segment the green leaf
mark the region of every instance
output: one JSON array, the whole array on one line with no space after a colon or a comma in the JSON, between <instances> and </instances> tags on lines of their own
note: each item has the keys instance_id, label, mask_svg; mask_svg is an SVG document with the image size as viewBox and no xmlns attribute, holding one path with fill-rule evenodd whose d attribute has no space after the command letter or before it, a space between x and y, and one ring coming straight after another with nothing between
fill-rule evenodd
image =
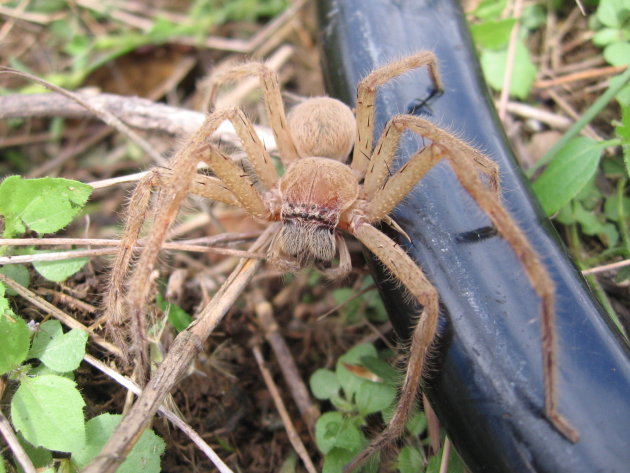
<instances>
[{"instance_id":1,"label":"green leaf","mask_svg":"<svg viewBox=\"0 0 630 473\"><path fill-rule=\"evenodd\" d=\"M492 49L500 49L507 46L513 28L516 23L516 19L510 18L509 19L499 20L489 20L485 22L471 25L470 29L474 40L477 46L481 48Z\"/></svg>"},{"instance_id":2,"label":"green leaf","mask_svg":"<svg viewBox=\"0 0 630 473\"><path fill-rule=\"evenodd\" d=\"M387 383L392 385L396 385L402 381L402 374L395 369L388 363L380 357L368 356L363 356L360 361L362 366L366 368L371 372L381 378Z\"/></svg>"},{"instance_id":3,"label":"green leaf","mask_svg":"<svg viewBox=\"0 0 630 473\"><path fill-rule=\"evenodd\" d=\"M626 145L630 145L630 106L626 106L628 107L623 107L622 111L622 115L621 124L615 128L615 133Z\"/></svg>"},{"instance_id":4,"label":"green leaf","mask_svg":"<svg viewBox=\"0 0 630 473\"><path fill-rule=\"evenodd\" d=\"M85 442L74 446L71 451L73 460L80 469L84 468L100 451L112 434L122 418L122 415L102 414L92 419L86 423L86 429ZM117 469L116 473L160 473L160 458L165 449L165 442L151 430L147 429L142 435L125 460Z\"/></svg>"},{"instance_id":5,"label":"green leaf","mask_svg":"<svg viewBox=\"0 0 630 473\"><path fill-rule=\"evenodd\" d=\"M397 389L392 385L376 382L366 381L356 393L355 400L357 407L361 415L366 416L373 413L383 411L392 405L395 401Z\"/></svg>"},{"instance_id":6,"label":"green leaf","mask_svg":"<svg viewBox=\"0 0 630 473\"><path fill-rule=\"evenodd\" d=\"M530 58L529 52L522 40L516 42L514 62L509 90L510 95L525 100L529 94L536 75L536 68ZM484 75L490 86L496 90L501 90L503 86L503 78L505 74L507 59L507 50L483 50L480 58Z\"/></svg>"},{"instance_id":7,"label":"green leaf","mask_svg":"<svg viewBox=\"0 0 630 473\"><path fill-rule=\"evenodd\" d=\"M537 29L542 26L546 24L547 20L547 12L544 6L537 3L526 5L523 11L520 20L522 27L526 29L531 31Z\"/></svg>"},{"instance_id":8,"label":"green leaf","mask_svg":"<svg viewBox=\"0 0 630 473\"><path fill-rule=\"evenodd\" d=\"M89 335L85 331L78 329L73 329L64 334L60 322L56 320L51 320L41 324L34 338L32 346L29 355L30 358L38 358L49 368L60 373L76 370L80 364L85 354L85 346Z\"/></svg>"},{"instance_id":9,"label":"green leaf","mask_svg":"<svg viewBox=\"0 0 630 473\"><path fill-rule=\"evenodd\" d=\"M600 221L600 216L594 212L586 210L579 202L575 202L574 209L574 216L581 226L582 232L588 235L598 236L599 239L608 247L612 247L616 245L619 239L619 235L616 226L612 223L603 221L603 216Z\"/></svg>"},{"instance_id":10,"label":"green leaf","mask_svg":"<svg viewBox=\"0 0 630 473\"><path fill-rule=\"evenodd\" d=\"M615 278L615 282L620 284L625 281L625 280L630 279L630 266L625 266L627 267L622 267L618 272L616 277Z\"/></svg>"},{"instance_id":11,"label":"green leaf","mask_svg":"<svg viewBox=\"0 0 630 473\"><path fill-rule=\"evenodd\" d=\"M4 238L9 238L25 232L27 227L41 234L55 232L69 224L78 213L87 200L92 190L91 186L75 181L58 178L23 179L19 176L10 176L0 183L0 212L5 218Z\"/></svg>"},{"instance_id":12,"label":"green leaf","mask_svg":"<svg viewBox=\"0 0 630 473\"><path fill-rule=\"evenodd\" d=\"M11 416L14 427L23 435L26 440L35 446L41 446L51 450L68 452L85 441L85 427L83 415L83 408L85 404L74 382L63 377L52 375L46 375L33 378L24 378L14 395L11 402Z\"/></svg>"},{"instance_id":13,"label":"green leaf","mask_svg":"<svg viewBox=\"0 0 630 473\"><path fill-rule=\"evenodd\" d=\"M603 54L605 60L609 63L614 66L622 66L630 64L630 42L617 42L609 45L605 47Z\"/></svg>"},{"instance_id":14,"label":"green leaf","mask_svg":"<svg viewBox=\"0 0 630 473\"><path fill-rule=\"evenodd\" d=\"M599 219L597 213L586 210L581 204L582 203L578 201L574 203L574 217L577 222L579 222L582 228L582 231L588 235L596 235L601 229L603 222Z\"/></svg>"},{"instance_id":15,"label":"green leaf","mask_svg":"<svg viewBox=\"0 0 630 473\"><path fill-rule=\"evenodd\" d=\"M552 215L566 204L593 178L598 166L603 146L599 143L591 139L583 137L578 137L568 142L566 146L557 153L540 177L533 183L532 187L547 215Z\"/></svg>"},{"instance_id":16,"label":"green leaf","mask_svg":"<svg viewBox=\"0 0 630 473\"><path fill-rule=\"evenodd\" d=\"M341 306L338 312L339 312L345 325L350 325L358 323L364 317L363 312L365 311L360 310L364 301L360 298L353 297L356 295L356 291L350 288L340 288L333 290L332 294L336 303Z\"/></svg>"},{"instance_id":17,"label":"green leaf","mask_svg":"<svg viewBox=\"0 0 630 473\"><path fill-rule=\"evenodd\" d=\"M180 307L167 301L159 292L156 298L157 306L163 311L167 313L168 320L178 333L186 329L193 320L192 316Z\"/></svg>"},{"instance_id":18,"label":"green leaf","mask_svg":"<svg viewBox=\"0 0 630 473\"><path fill-rule=\"evenodd\" d=\"M0 354L0 375L7 373L21 364L26 359L29 347L30 336L28 327L25 321L20 317L14 314L10 308L7 300L4 296L5 287L0 282L0 347L2 347Z\"/></svg>"},{"instance_id":19,"label":"green leaf","mask_svg":"<svg viewBox=\"0 0 630 473\"><path fill-rule=\"evenodd\" d=\"M615 98L619 103L622 107L630 107L630 83L627 83L615 96Z\"/></svg>"},{"instance_id":20,"label":"green leaf","mask_svg":"<svg viewBox=\"0 0 630 473\"><path fill-rule=\"evenodd\" d=\"M617 245L620 239L618 229L613 223L607 222L601 228L597 235L599 239L603 242L606 247L611 248Z\"/></svg>"},{"instance_id":21,"label":"green leaf","mask_svg":"<svg viewBox=\"0 0 630 473\"><path fill-rule=\"evenodd\" d=\"M41 447L36 447L27 442L19 432L17 435L19 441L26 453L29 458L33 464L37 469L41 469L47 466L52 463L52 455L51 451L45 448Z\"/></svg>"},{"instance_id":22,"label":"green leaf","mask_svg":"<svg viewBox=\"0 0 630 473\"><path fill-rule=\"evenodd\" d=\"M616 28L621 28L626 20L627 20L630 13L630 6L626 0L600 0L600 2L596 14L597 19L603 24L609 27Z\"/></svg>"},{"instance_id":23,"label":"green leaf","mask_svg":"<svg viewBox=\"0 0 630 473\"><path fill-rule=\"evenodd\" d=\"M621 124L615 128L615 132L618 137L622 140L623 156L624 160L626 176L630 176L630 105L627 105L622 108L622 117ZM630 87L628 89L630 92Z\"/></svg>"},{"instance_id":24,"label":"green leaf","mask_svg":"<svg viewBox=\"0 0 630 473\"><path fill-rule=\"evenodd\" d=\"M621 209L618 195L615 194L606 199L604 206L604 213L609 220L622 222L620 220L620 213L623 213L624 216L630 216L630 197L623 196L621 203L623 207Z\"/></svg>"},{"instance_id":25,"label":"green leaf","mask_svg":"<svg viewBox=\"0 0 630 473\"><path fill-rule=\"evenodd\" d=\"M412 413L406 425L406 429L412 436L417 437L426 430L427 426L427 420L426 415L421 410L415 409Z\"/></svg>"},{"instance_id":26,"label":"green leaf","mask_svg":"<svg viewBox=\"0 0 630 473\"><path fill-rule=\"evenodd\" d=\"M423 457L419 450L412 446L405 446L400 450L397 461L397 467L400 473L416 473L423 470Z\"/></svg>"},{"instance_id":27,"label":"green leaf","mask_svg":"<svg viewBox=\"0 0 630 473\"><path fill-rule=\"evenodd\" d=\"M338 473L342 471L345 465L346 465L353 459L356 454L355 452L344 449L338 448L334 448L325 455L324 464L322 469L322 473Z\"/></svg>"},{"instance_id":28,"label":"green leaf","mask_svg":"<svg viewBox=\"0 0 630 473\"><path fill-rule=\"evenodd\" d=\"M309 383L312 393L317 399L326 400L338 395L340 387L336 374L330 370L324 369L319 369L314 372L310 378Z\"/></svg>"},{"instance_id":29,"label":"green leaf","mask_svg":"<svg viewBox=\"0 0 630 473\"><path fill-rule=\"evenodd\" d=\"M501 14L505 8L507 4L507 0L481 0L478 6L473 13L477 18L484 19L499 18Z\"/></svg>"},{"instance_id":30,"label":"green leaf","mask_svg":"<svg viewBox=\"0 0 630 473\"><path fill-rule=\"evenodd\" d=\"M325 455L322 473L338 473L344 470L342 469L361 451L351 451L340 448L333 448L329 453ZM379 471L380 455L378 452L373 455L362 465L357 470L353 470L357 473L376 473Z\"/></svg>"},{"instance_id":31,"label":"green leaf","mask_svg":"<svg viewBox=\"0 0 630 473\"><path fill-rule=\"evenodd\" d=\"M324 453L328 453L335 447L357 452L362 448L365 442L364 436L352 421L346 418L340 412L327 412L317 420L315 428L316 442L319 449Z\"/></svg>"},{"instance_id":32,"label":"green leaf","mask_svg":"<svg viewBox=\"0 0 630 473\"><path fill-rule=\"evenodd\" d=\"M604 47L610 44L622 41L626 41L630 40L630 33L627 29L621 30L614 28L603 28L594 35L592 40L595 45L600 47Z\"/></svg>"},{"instance_id":33,"label":"green leaf","mask_svg":"<svg viewBox=\"0 0 630 473\"><path fill-rule=\"evenodd\" d=\"M11 264L0 267L0 273L8 277L24 287L28 287L30 283L30 276L28 268L22 264ZM18 293L8 286L6 289L7 294L12 296Z\"/></svg>"},{"instance_id":34,"label":"green leaf","mask_svg":"<svg viewBox=\"0 0 630 473\"><path fill-rule=\"evenodd\" d=\"M76 258L54 261L43 261L33 262L33 266L41 276L49 280L55 282L60 282L64 281L82 269L88 261L88 258L80 257L82 258ZM35 254L51 253L52 251L45 250L47 251L39 251Z\"/></svg>"},{"instance_id":35,"label":"green leaf","mask_svg":"<svg viewBox=\"0 0 630 473\"><path fill-rule=\"evenodd\" d=\"M353 374L344 367L344 363L351 364L361 364L361 358L370 356L375 357L377 356L377 352L373 345L369 344L362 344L354 347L338 359L335 372L337 377L346 396L350 401L354 396L355 394L367 381Z\"/></svg>"}]
</instances>

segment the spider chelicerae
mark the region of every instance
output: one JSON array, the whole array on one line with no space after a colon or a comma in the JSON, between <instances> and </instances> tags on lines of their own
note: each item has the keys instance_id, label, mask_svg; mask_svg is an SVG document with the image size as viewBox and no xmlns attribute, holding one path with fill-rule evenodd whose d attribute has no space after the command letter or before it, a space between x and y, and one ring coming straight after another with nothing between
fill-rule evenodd
<instances>
[{"instance_id":1,"label":"spider chelicerae","mask_svg":"<svg viewBox=\"0 0 630 473\"><path fill-rule=\"evenodd\" d=\"M147 175L138 185L131 199L123 241L112 271L111 283L104 302L111 332L125 346L127 334L123 329L130 317L135 333L143 333L143 321L150 290L149 277L168 229L186 195L191 193L246 210L253 218L275 225L275 236L266 244L267 259L282 270L294 272L312 264L332 279L349 274L351 264L344 234L352 235L370 250L396 280L402 284L421 307L410 341L406 372L395 412L387 427L346 469L352 470L368 457L401 434L416 399L428 350L435 335L438 316L438 294L416 263L391 239L374 226L380 221L403 232L388 215L436 163L446 159L462 186L488 216L497 231L513 249L540 300L545 404L545 414L554 427L571 441L578 441L579 435L559 413L556 406L556 364L553 284L539 258L520 229L501 203L497 166L491 159L459 139L420 117L403 114L391 117L374 146L374 108L378 88L399 75L425 66L436 89L443 89L434 54L422 51L373 70L358 85L355 113L341 101L328 97L309 98L296 106L286 116L277 75L263 64L252 62L235 66L214 76L214 87L253 75L260 80L264 101L285 173L279 177L269 153L254 131L253 125L240 109L232 108L213 112L172 159L168 171L157 169ZM230 121L238 134L252 171L247 173L209 139L224 120ZM415 133L429 142L394 173L390 173L401 136L406 130ZM155 220L142 252L132 271L133 249L149 207L151 189L160 188L153 210ZM141 342L132 345L140 365L146 365L146 349ZM214 176L199 175L196 167L202 161L213 171ZM352 151L351 163L345 163Z\"/></svg>"}]
</instances>

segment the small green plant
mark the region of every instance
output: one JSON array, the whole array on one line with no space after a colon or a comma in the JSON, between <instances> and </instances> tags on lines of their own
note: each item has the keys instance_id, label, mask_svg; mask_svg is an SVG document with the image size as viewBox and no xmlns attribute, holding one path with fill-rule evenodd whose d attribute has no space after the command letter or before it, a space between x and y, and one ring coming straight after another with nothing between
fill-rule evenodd
<instances>
[{"instance_id":1,"label":"small green plant","mask_svg":"<svg viewBox=\"0 0 630 473\"><path fill-rule=\"evenodd\" d=\"M183 309L177 305L167 301L161 293L158 293L156 297L156 305L165 314L168 321L175 329L179 333L187 328L193 320L193 317Z\"/></svg>"},{"instance_id":2,"label":"small green plant","mask_svg":"<svg viewBox=\"0 0 630 473\"><path fill-rule=\"evenodd\" d=\"M73 89L79 87L90 73L117 58L144 46L165 44L185 37L190 38L202 44L214 27L230 21L253 21L262 17L273 17L287 7L288 2L284 0L197 0L190 3L188 11L184 12L176 19L170 19L160 16L155 17L138 15L137 22L128 24L119 20L116 14L117 7L95 6L84 8L82 4L71 9L66 1L43 1L29 2L26 11L30 13L44 13L52 16L56 14L61 18L51 23L48 28L51 34L51 41L65 57L59 58L58 62L70 64L65 69L43 76L46 80L64 88ZM89 18L96 23L107 25L106 30L98 35L85 26L85 18ZM11 66L19 70L29 72L27 66L12 57ZM30 85L23 91L33 93L42 90L41 85Z\"/></svg>"},{"instance_id":3,"label":"small green plant","mask_svg":"<svg viewBox=\"0 0 630 473\"><path fill-rule=\"evenodd\" d=\"M479 50L480 61L486 80L492 89L499 91L502 89L508 54L508 46L513 29L518 21L513 18L500 18L507 5L507 0L483 0L472 13L477 21L471 25L471 32L474 40ZM521 19L521 26L520 33L516 41L512 77L509 89L510 95L525 100L529 95L537 73L537 69L530 56L525 40L530 33L544 24L544 11L540 5L534 4L524 9Z\"/></svg>"},{"instance_id":4,"label":"small green plant","mask_svg":"<svg viewBox=\"0 0 630 473\"><path fill-rule=\"evenodd\" d=\"M10 176L2 181L0 185L0 214L4 216L4 227L3 238L12 238L26 232L27 228L40 234L53 233L69 224L79 212L88 199L92 189L89 185L76 181L58 178L24 179L19 176Z\"/></svg>"},{"instance_id":5,"label":"small green plant","mask_svg":"<svg viewBox=\"0 0 630 473\"><path fill-rule=\"evenodd\" d=\"M338 360L334 371L326 369L319 369L313 373L310 379L311 391L317 399L331 403L335 410L322 414L315 426L316 441L319 448L325 456L323 472L328 473L338 472L369 444L362 430L368 423L368 418L379 417L382 422L387 422L392 416L401 375L386 360L387 352L379 353L372 344L361 344L352 348ZM402 448L395 462L394 469L403 473L425 471L438 471L431 468L435 462L427 461L421 444L417 437L426 429L426 419L424 413L415 410L407 424L408 444ZM373 472L378 470L379 460L377 453L361 470L365 472ZM459 462L454 461L449 470L450 473L461 471L458 467Z\"/></svg>"},{"instance_id":6,"label":"small green plant","mask_svg":"<svg viewBox=\"0 0 630 473\"><path fill-rule=\"evenodd\" d=\"M74 329L64 333L59 321L49 320L31 329L24 319L13 311L6 296L6 287L0 282L0 365L0 373L12 388L4 392L6 397L10 392L10 414L12 425L19 435L24 448L36 468L47 468L51 471L75 472L81 469L98 453L122 417L104 413L85 422L83 410L85 402L74 380L74 372L83 360L88 335L86 331ZM91 192L91 187L76 181L49 178L28 180L12 175L0 184L0 215L4 216L4 238L13 238L30 230L41 234L55 232L66 226L81 211ZM118 471L135 472L160 472L160 456L164 450L164 442L151 431L146 431L129 457ZM62 261L40 262L33 265L40 274L50 280L61 281L78 271L85 263L85 259L71 259ZM0 272L23 284L28 285L28 269L23 265L8 265L0 268ZM57 458L53 452L64 452L63 458ZM22 252L32 254L36 251L30 248ZM0 459L0 471L4 471L4 465Z\"/></svg>"},{"instance_id":7,"label":"small green plant","mask_svg":"<svg viewBox=\"0 0 630 473\"><path fill-rule=\"evenodd\" d=\"M603 57L610 65L617 66L627 65L630 61L630 5L627 1L621 0L601 0L599 4L595 15L591 17L590 25L591 29L597 31L592 42L597 46L603 48ZM626 87L624 94L630 99L630 87Z\"/></svg>"},{"instance_id":8,"label":"small green plant","mask_svg":"<svg viewBox=\"0 0 630 473\"><path fill-rule=\"evenodd\" d=\"M630 236L627 228L630 217L630 200L627 196L627 187L630 174L630 68L611 80L608 89L566 133L563 137L540 161L533 171L544 164L548 166L532 185L547 214L552 216L567 229L568 241L571 252L581 266L587 268L602 264L612 257L630 258ZM611 0L601 0L595 15L590 18L591 29L597 30L592 42L603 49L603 56L612 65L617 66L630 64L630 8L627 2ZM583 127L595 118L614 97L621 110L621 119L612 122L615 137L609 140L599 141L577 135ZM586 256L579 234L596 238L604 249L594 256ZM612 319L623 333L623 328L596 281L591 278L591 282ZM617 273L617 283L630 278L630 271L626 267ZM597 176L605 178L608 184L607 189L596 184ZM603 156L603 150L616 148L621 151Z\"/></svg>"},{"instance_id":9,"label":"small green plant","mask_svg":"<svg viewBox=\"0 0 630 473\"><path fill-rule=\"evenodd\" d=\"M22 235L30 230L40 234L54 233L68 225L80 212L90 196L92 189L89 185L76 181L58 178L24 179L19 176L11 176L0 182L0 214L3 218L4 224L3 238L14 238ZM87 262L87 258L76 258L60 261L42 261L34 263L34 268L46 279L57 282L63 281L80 270ZM15 264L0 267L0 272L14 279L23 285L28 287L29 273L25 265ZM13 247L1 246L0 255L31 254L46 253L29 247Z\"/></svg>"},{"instance_id":10,"label":"small green plant","mask_svg":"<svg viewBox=\"0 0 630 473\"><path fill-rule=\"evenodd\" d=\"M85 331L77 329L64 333L59 321L50 320L41 324L32 333L24 320L13 312L4 294L4 285L0 284L0 344L3 348L0 358L0 374L6 377L11 385L17 386L10 400L11 423L19 435L24 448L36 468L51 468L57 464L57 471L75 472L84 467L98 453L122 417L118 415L102 414L85 422L83 410L85 402L74 380L73 371L77 369L83 358L88 335ZM160 456L164 450L164 442L151 431L147 430L119 471L136 472L159 472ZM62 458L56 458L53 452L70 453Z\"/></svg>"},{"instance_id":11,"label":"small green plant","mask_svg":"<svg viewBox=\"0 0 630 473\"><path fill-rule=\"evenodd\" d=\"M630 173L630 69L611 79L608 89L583 113L581 117L547 153L527 171L530 176L545 165L544 171L534 180L532 187L546 214L567 228L567 240L573 256L584 269L604 263L612 257L630 258L630 238L628 231L630 200L627 196L627 186ZM513 18L501 18L507 2L483 0L472 14L477 19L470 29L479 49L483 71L487 81L494 90L501 90L508 44L517 20ZM604 49L602 53L607 62L615 67L630 64L630 5L622 0L600 0L595 13L589 19L589 25L595 32L593 44ZM522 100L529 98L536 71L530 60L524 41L528 34L545 23L547 13L541 4L533 4L524 9L520 19L520 33L517 39L515 65L509 94ZM600 142L577 134L598 115L615 98L621 110L621 118L612 122L615 137ZM604 248L596 256L587 256L579 235L588 235ZM620 282L630 277L630 270L622 269L616 278ZM609 185L604 187L595 184L598 177L604 177ZM615 313L610 309L609 314L623 332ZM602 291L597 291L604 305L609 307ZM561 3L549 2L547 8L559 8ZM616 148L622 152L603 154L605 149L611 150Z\"/></svg>"}]
</instances>

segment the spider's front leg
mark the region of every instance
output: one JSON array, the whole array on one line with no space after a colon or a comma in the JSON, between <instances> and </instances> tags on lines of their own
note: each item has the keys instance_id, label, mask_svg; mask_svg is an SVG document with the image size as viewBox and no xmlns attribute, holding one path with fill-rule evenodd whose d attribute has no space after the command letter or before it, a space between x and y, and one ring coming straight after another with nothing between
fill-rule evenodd
<instances>
[{"instance_id":1,"label":"spider's front leg","mask_svg":"<svg viewBox=\"0 0 630 473\"><path fill-rule=\"evenodd\" d=\"M430 51L422 51L385 65L371 72L359 83L357 88L356 111L357 140L354 148L351 166L361 175L365 174L371 158L374 130L376 93L378 88L396 77L423 66L427 66L432 83L437 91L443 91L443 85L437 67L437 61L435 55Z\"/></svg>"},{"instance_id":2,"label":"spider's front leg","mask_svg":"<svg viewBox=\"0 0 630 473\"><path fill-rule=\"evenodd\" d=\"M104 299L109 331L127 354L130 350L137 360L140 380L145 378L148 361L145 322L146 310L151 286L148 282L168 230L187 194L191 191L213 199L242 207L255 216L263 218L268 216L269 210L263 198L253 186L251 181L230 158L220 153L218 149L208 142L209 138L225 119L232 121L254 166L264 184L275 182L273 166L262 145L253 132L251 124L239 110L226 110L210 115L199 129L187 141L178 153L172 158L169 170L157 170L152 172L139 183L130 202L129 215L121 242L121 247L114 264L109 288ZM144 242L143 249L125 286L125 281L139 233L149 209L150 192L153 187L161 187L152 211L153 219L152 230ZM200 161L205 161L221 181L198 175L195 168ZM126 331L124 325L131 319L132 331ZM126 344L127 338L131 338L131 344Z\"/></svg>"},{"instance_id":3,"label":"spider's front leg","mask_svg":"<svg viewBox=\"0 0 630 473\"><path fill-rule=\"evenodd\" d=\"M125 327L128 317L128 313L124 306L125 284L129 275L134 253L137 253L137 248L140 231L150 212L150 202L152 191L156 188L165 188L170 189L174 178L173 174L169 169L161 168L154 168L145 175L138 183L127 205L128 213L126 222L118 252L111 270L108 287L103 300L104 314L107 321L107 328L110 335L118 347L129 347L128 331ZM239 202L233 194L216 178L198 174L191 184L190 192L204 198L234 206L238 206ZM129 362L129 354L127 349L123 354L125 361Z\"/></svg>"},{"instance_id":4,"label":"spider's front leg","mask_svg":"<svg viewBox=\"0 0 630 473\"><path fill-rule=\"evenodd\" d=\"M125 355L126 363L130 360L130 354L137 359L138 378L144 382L148 360L145 324L146 303L151 285L148 282L167 231L190 187L196 172L196 158L179 153L173 160L171 170L173 179L167 179L168 196L164 191L157 196L152 212L150 208L151 191L161 180L159 171L150 173L140 181L133 194L128 207L128 216L121 242L121 246L113 265L109 286L103 301L108 331ZM151 232L144 242L144 247L127 283L125 284L140 231L149 212L154 216ZM131 320L131 330L126 328L127 320Z\"/></svg>"},{"instance_id":5,"label":"spider's front leg","mask_svg":"<svg viewBox=\"0 0 630 473\"><path fill-rule=\"evenodd\" d=\"M564 416L559 413L557 406L557 349L555 319L555 288L552 280L537 254L522 231L501 203L497 196L485 188L474 171L474 166L460 144L454 142L445 149L451 167L462 186L488 216L500 235L510 246L523 267L529 281L540 300L540 314L542 349L545 415L559 433L575 444L580 438L579 433Z\"/></svg>"},{"instance_id":6,"label":"spider's front leg","mask_svg":"<svg viewBox=\"0 0 630 473\"><path fill-rule=\"evenodd\" d=\"M385 430L369 444L367 448L345 467L344 471L348 472L354 470L370 456L401 436L416 400L426 363L427 355L436 333L439 309L437 292L421 270L400 246L366 221L364 216L351 217L347 230L366 246L397 280L401 282L422 308L412 333L405 377L394 414Z\"/></svg>"},{"instance_id":7,"label":"spider's front leg","mask_svg":"<svg viewBox=\"0 0 630 473\"><path fill-rule=\"evenodd\" d=\"M509 244L524 269L530 283L540 299L540 310L545 407L545 415L558 431L573 443L579 441L579 434L557 410L556 391L556 336L554 318L555 293L553 283L539 257L519 227L501 203L496 166L490 159L457 138L420 117L401 115L391 120L379 141L365 179L365 194L368 201L365 208L365 215L371 223L384 218L431 168L443 158L447 160L462 186L487 215L500 236ZM432 141L430 145L416 154L390 178L388 171L400 134L405 128ZM486 176L488 182L484 183L480 177L480 173ZM381 149L389 149L385 154Z\"/></svg>"}]
</instances>

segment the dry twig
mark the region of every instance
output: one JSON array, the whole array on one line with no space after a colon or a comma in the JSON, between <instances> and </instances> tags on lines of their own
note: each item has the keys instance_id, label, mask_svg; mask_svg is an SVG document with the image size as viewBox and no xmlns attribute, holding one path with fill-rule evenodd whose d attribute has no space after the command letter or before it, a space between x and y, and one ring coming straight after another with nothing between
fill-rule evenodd
<instances>
[{"instance_id":1,"label":"dry twig","mask_svg":"<svg viewBox=\"0 0 630 473\"><path fill-rule=\"evenodd\" d=\"M36 470L29 457L20 443L9 421L4 414L0 410L0 434L3 436L6 443L17 461L24 471L26 473L36 473Z\"/></svg>"},{"instance_id":2,"label":"dry twig","mask_svg":"<svg viewBox=\"0 0 630 473\"><path fill-rule=\"evenodd\" d=\"M79 104L106 123L114 128L127 137L139 146L158 164L165 165L166 161L160 154L156 152L152 146L124 123L114 114L102 108L90 101L87 101L80 95L62 88L31 74L13 69L7 68L0 69L0 74L12 74L23 77L32 81L40 84L51 90L60 94Z\"/></svg>"},{"instance_id":3,"label":"dry twig","mask_svg":"<svg viewBox=\"0 0 630 473\"><path fill-rule=\"evenodd\" d=\"M306 468L309 473L316 473L317 471L300 438L293 424L277 387L274 382L272 377L264 362L260 348L257 344L252 350L257 363L261 372L266 385L272 397L277 410L279 413L291 444L302 460Z\"/></svg>"},{"instance_id":4,"label":"dry twig","mask_svg":"<svg viewBox=\"0 0 630 473\"><path fill-rule=\"evenodd\" d=\"M313 435L315 423L320 414L319 410L315 404L313 403L308 390L303 382L296 364L286 342L280 333L278 325L274 317L272 307L270 303L262 297L261 291L255 291L253 295L254 308L258 319L259 324L264 331L265 337L271 346L277 359L287 386L301 414L303 419L309 430Z\"/></svg>"},{"instance_id":5,"label":"dry twig","mask_svg":"<svg viewBox=\"0 0 630 473\"><path fill-rule=\"evenodd\" d=\"M121 121L136 129L161 131L178 136L187 136L198 129L205 119L202 113L157 103L147 99L109 94L95 94L79 92L72 94L81 100L79 102L57 93L25 95L17 94L0 97L0 119L17 118L54 117L77 118L94 116L95 111L83 107L82 103L89 103L94 108L102 110L109 114L119 117ZM221 141L236 145L240 143L232 125L225 121L217 130L216 136L220 136ZM253 125L256 131L264 142L267 149L272 153L276 148L274 139L268 127Z\"/></svg>"},{"instance_id":6,"label":"dry twig","mask_svg":"<svg viewBox=\"0 0 630 473\"><path fill-rule=\"evenodd\" d=\"M231 469L223 463L221 459L214 451L193 428L174 413L163 405L158 408L158 412L163 415L174 425L187 435L210 460L217 468L222 473L233 473ZM84 360L111 378L131 392L140 397L142 391L140 387L130 379L122 375L90 355L85 355Z\"/></svg>"},{"instance_id":7,"label":"dry twig","mask_svg":"<svg viewBox=\"0 0 630 473\"><path fill-rule=\"evenodd\" d=\"M260 260L248 259L241 262L195 321L177 336L165 358L129 412L123 419L99 454L82 473L113 473L122 462L152 418L166 396L173 388L194 357L202 349L203 343L243 291L261 264ZM273 233L277 231L277 225L271 225L249 250L255 252L267 245Z\"/></svg>"},{"instance_id":8,"label":"dry twig","mask_svg":"<svg viewBox=\"0 0 630 473\"><path fill-rule=\"evenodd\" d=\"M116 346L112 344L99 335L92 332L85 326L67 314L28 289L19 284L12 279L3 274L0 274L0 281L15 291L19 295L25 299L31 304L37 307L56 318L70 328L77 329L87 332L91 339L102 348L117 356L122 356L121 350Z\"/></svg>"}]
</instances>

